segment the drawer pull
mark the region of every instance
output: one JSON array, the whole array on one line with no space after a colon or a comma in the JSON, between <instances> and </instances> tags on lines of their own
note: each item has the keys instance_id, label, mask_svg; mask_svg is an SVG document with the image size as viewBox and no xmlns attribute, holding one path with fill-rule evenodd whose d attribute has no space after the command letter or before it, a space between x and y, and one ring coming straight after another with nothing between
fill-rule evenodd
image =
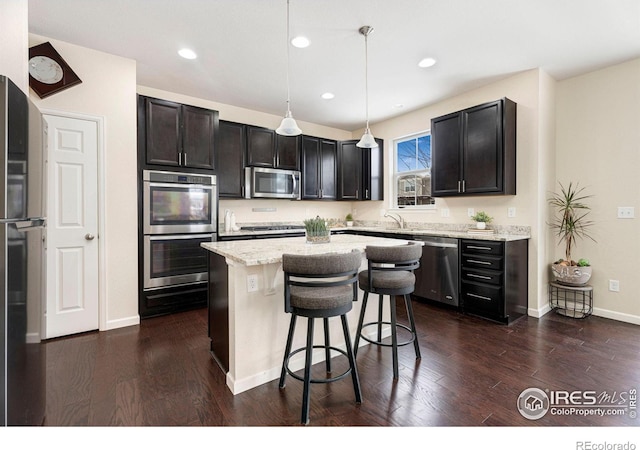
<instances>
[{"instance_id":1,"label":"drawer pull","mask_svg":"<svg viewBox=\"0 0 640 450\"><path fill-rule=\"evenodd\" d=\"M468 259L467 261L470 263L480 264L485 265L492 265L492 263L491 262Z\"/></svg>"},{"instance_id":2,"label":"drawer pull","mask_svg":"<svg viewBox=\"0 0 640 450\"><path fill-rule=\"evenodd\" d=\"M478 278L480 278L479 279L490 280L493 278L489 276L479 275L470 273L466 275L469 277Z\"/></svg>"},{"instance_id":3,"label":"drawer pull","mask_svg":"<svg viewBox=\"0 0 640 450\"><path fill-rule=\"evenodd\" d=\"M492 250L492 248L490 247L483 247L471 245L469 245L466 247L470 249L483 250Z\"/></svg>"},{"instance_id":4,"label":"drawer pull","mask_svg":"<svg viewBox=\"0 0 640 450\"><path fill-rule=\"evenodd\" d=\"M471 293L467 293L466 295L470 297L478 298L479 299L488 301L492 301L492 299L488 297L483 296Z\"/></svg>"}]
</instances>

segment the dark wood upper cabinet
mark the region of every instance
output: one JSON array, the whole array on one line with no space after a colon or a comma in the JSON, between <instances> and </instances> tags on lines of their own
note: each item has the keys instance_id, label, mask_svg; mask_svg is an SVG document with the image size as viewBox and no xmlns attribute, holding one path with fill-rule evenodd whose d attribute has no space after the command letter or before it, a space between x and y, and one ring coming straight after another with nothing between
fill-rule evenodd
<instances>
[{"instance_id":1,"label":"dark wood upper cabinet","mask_svg":"<svg viewBox=\"0 0 640 450\"><path fill-rule=\"evenodd\" d=\"M337 187L336 183L337 169L337 141L308 136L303 136L302 139L302 199L314 199L335 200L337 197Z\"/></svg>"},{"instance_id":2,"label":"dark wood upper cabinet","mask_svg":"<svg viewBox=\"0 0 640 450\"><path fill-rule=\"evenodd\" d=\"M216 132L218 124L218 112L210 110L159 99L143 97L139 100L144 103L144 108L139 109L144 112L144 120L139 122L144 123L144 137L143 141L146 164L215 170L215 156L214 152Z\"/></svg>"},{"instance_id":3,"label":"dark wood upper cabinet","mask_svg":"<svg viewBox=\"0 0 640 450\"><path fill-rule=\"evenodd\" d=\"M300 144L301 140L300 136L281 136L276 134L274 130L262 127L251 126L247 126L247 165L261 167L278 168L292 170L300 170Z\"/></svg>"},{"instance_id":4,"label":"dark wood upper cabinet","mask_svg":"<svg viewBox=\"0 0 640 450\"><path fill-rule=\"evenodd\" d=\"M506 98L490 102L440 117L431 120L432 148L432 196L489 195L495 194L516 195L516 114L517 104Z\"/></svg>"},{"instance_id":5,"label":"dark wood upper cabinet","mask_svg":"<svg viewBox=\"0 0 640 450\"><path fill-rule=\"evenodd\" d=\"M214 140L218 123L218 112L186 105L182 105L182 133L183 166L188 167L207 169L215 170L214 150L215 146Z\"/></svg>"},{"instance_id":6,"label":"dark wood upper cabinet","mask_svg":"<svg viewBox=\"0 0 640 450\"><path fill-rule=\"evenodd\" d=\"M375 149L363 149L356 146L358 140L340 141L338 147L338 200L384 200L383 187L384 179L383 175L384 169L383 153L384 145L382 139L376 139L379 146Z\"/></svg>"},{"instance_id":7,"label":"dark wood upper cabinet","mask_svg":"<svg viewBox=\"0 0 640 450\"><path fill-rule=\"evenodd\" d=\"M244 174L246 143L246 125L237 123L220 120L219 127L218 144L216 148L218 159L217 181L219 197L228 198L243 198L244 194Z\"/></svg>"},{"instance_id":8,"label":"dark wood upper cabinet","mask_svg":"<svg viewBox=\"0 0 640 450\"><path fill-rule=\"evenodd\" d=\"M247 165L251 166L268 167L273 168L275 164L275 131L267 128L252 126L247 126L246 130L247 140Z\"/></svg>"}]
</instances>

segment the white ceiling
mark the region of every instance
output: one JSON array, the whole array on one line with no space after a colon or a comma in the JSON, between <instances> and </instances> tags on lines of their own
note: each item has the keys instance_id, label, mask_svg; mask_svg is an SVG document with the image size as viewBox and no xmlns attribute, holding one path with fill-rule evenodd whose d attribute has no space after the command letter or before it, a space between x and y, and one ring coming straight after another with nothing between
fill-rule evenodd
<instances>
[{"instance_id":1,"label":"white ceiling","mask_svg":"<svg viewBox=\"0 0 640 450\"><path fill-rule=\"evenodd\" d=\"M369 39L369 116L372 123L396 116L518 72L538 67L559 80L640 56L640 0L290 0L291 37L302 33L312 41L307 49L290 48L291 109L296 119L348 130L362 128L365 120L365 43L357 29L366 24L375 28ZM286 110L286 0L29 0L29 32L136 60L138 84L282 116ZM176 52L183 47L191 47L200 57L192 61L180 58ZM439 61L430 69L419 69L417 61L430 55ZM319 97L328 90L336 96L328 101Z\"/></svg>"}]
</instances>

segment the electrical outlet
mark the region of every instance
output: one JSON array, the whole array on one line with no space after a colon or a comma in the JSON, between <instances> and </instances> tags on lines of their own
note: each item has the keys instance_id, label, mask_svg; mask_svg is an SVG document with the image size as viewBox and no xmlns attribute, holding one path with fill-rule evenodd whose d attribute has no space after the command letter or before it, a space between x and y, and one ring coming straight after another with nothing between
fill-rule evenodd
<instances>
[{"instance_id":1,"label":"electrical outlet","mask_svg":"<svg viewBox=\"0 0 640 450\"><path fill-rule=\"evenodd\" d=\"M609 291L615 292L619 292L620 291L620 287L619 280L609 280Z\"/></svg>"},{"instance_id":2,"label":"electrical outlet","mask_svg":"<svg viewBox=\"0 0 640 450\"><path fill-rule=\"evenodd\" d=\"M450 210L447 208L442 208L441 211L441 217L449 217L450 215Z\"/></svg>"},{"instance_id":3,"label":"electrical outlet","mask_svg":"<svg viewBox=\"0 0 640 450\"><path fill-rule=\"evenodd\" d=\"M257 275L253 274L247 276L247 291L250 292L254 292L258 291L258 279Z\"/></svg>"},{"instance_id":4,"label":"electrical outlet","mask_svg":"<svg viewBox=\"0 0 640 450\"><path fill-rule=\"evenodd\" d=\"M508 216L509 218L513 218L516 217L516 208L514 207L509 207L508 210Z\"/></svg>"},{"instance_id":5,"label":"electrical outlet","mask_svg":"<svg viewBox=\"0 0 640 450\"><path fill-rule=\"evenodd\" d=\"M626 219L630 219L635 218L634 207L618 207L617 210L617 218Z\"/></svg>"},{"instance_id":6,"label":"electrical outlet","mask_svg":"<svg viewBox=\"0 0 640 450\"><path fill-rule=\"evenodd\" d=\"M475 215L474 208L468 208L468 213L467 211L468 217L471 217Z\"/></svg>"}]
</instances>

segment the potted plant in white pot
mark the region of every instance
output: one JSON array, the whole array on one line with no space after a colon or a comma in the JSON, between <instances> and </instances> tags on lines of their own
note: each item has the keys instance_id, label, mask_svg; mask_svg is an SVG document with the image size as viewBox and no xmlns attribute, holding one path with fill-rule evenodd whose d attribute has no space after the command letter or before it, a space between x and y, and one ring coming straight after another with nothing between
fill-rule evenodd
<instances>
[{"instance_id":1,"label":"potted plant in white pot","mask_svg":"<svg viewBox=\"0 0 640 450\"><path fill-rule=\"evenodd\" d=\"M347 213L345 219L347 227L352 227L353 225L353 217L351 213Z\"/></svg>"},{"instance_id":2,"label":"potted plant in white pot","mask_svg":"<svg viewBox=\"0 0 640 450\"><path fill-rule=\"evenodd\" d=\"M560 193L553 193L548 199L549 204L556 209L556 214L550 225L559 238L559 243L565 242L565 252L564 259L559 259L552 264L552 273L557 282L564 284L578 286L586 284L592 275L592 267L587 259L581 258L577 262L572 259L572 251L578 238L587 238L595 241L590 235L588 230L594 223L586 218L590 211L590 208L584 201L592 196L583 194L584 188L579 188L576 183L575 187L571 181L566 188L560 183Z\"/></svg>"},{"instance_id":3,"label":"potted plant in white pot","mask_svg":"<svg viewBox=\"0 0 640 450\"><path fill-rule=\"evenodd\" d=\"M479 211L479 212L472 216L471 219L472 220L476 222L476 228L482 230L486 229L487 224L491 222L494 219L485 212L483 211Z\"/></svg>"}]
</instances>

